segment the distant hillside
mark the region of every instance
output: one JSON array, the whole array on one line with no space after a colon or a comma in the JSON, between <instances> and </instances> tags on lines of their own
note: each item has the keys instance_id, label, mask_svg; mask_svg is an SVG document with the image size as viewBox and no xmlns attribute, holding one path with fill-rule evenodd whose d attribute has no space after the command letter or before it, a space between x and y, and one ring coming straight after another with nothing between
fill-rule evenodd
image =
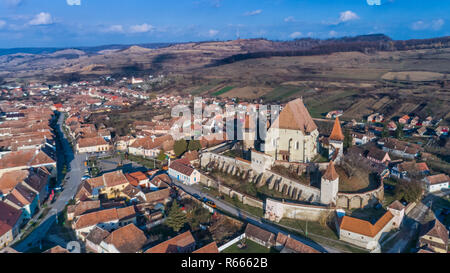
<instances>
[{"instance_id":1,"label":"distant hillside","mask_svg":"<svg viewBox=\"0 0 450 273\"><path fill-rule=\"evenodd\" d=\"M47 48L0 49L0 78L9 79L14 78L47 77L51 76L54 80L68 76L72 79L75 74L81 77L97 77L101 75L108 75L125 76L164 72L184 73L191 70L224 65L249 59L291 56L304 56L325 55L340 52L360 52L364 54L372 54L376 52L383 52L425 49L438 49L450 47L450 37L444 37L431 39L396 41L383 34L375 34L324 40L307 38L290 41L273 41L265 39L245 39L226 41L216 41L181 43L156 43L136 45L109 45L93 47L83 47L67 49Z\"/></svg>"},{"instance_id":2,"label":"distant hillside","mask_svg":"<svg viewBox=\"0 0 450 273\"><path fill-rule=\"evenodd\" d=\"M20 53L27 54L33 54L37 55L42 54L49 54L54 53L58 51L70 49L74 49L83 51L89 54L93 54L105 50L120 50L127 49L133 45L121 45L117 44L115 45L107 45L88 47L80 47L58 48L20 48L0 49L0 56L16 54ZM166 47L176 44L174 43L147 43L137 45L140 47L152 49Z\"/></svg>"}]
</instances>

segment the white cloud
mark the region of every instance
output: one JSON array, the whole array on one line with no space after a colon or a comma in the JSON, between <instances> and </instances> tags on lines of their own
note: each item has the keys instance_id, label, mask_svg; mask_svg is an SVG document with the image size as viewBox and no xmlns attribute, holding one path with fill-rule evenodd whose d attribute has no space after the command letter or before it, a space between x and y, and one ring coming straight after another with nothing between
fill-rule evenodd
<instances>
[{"instance_id":1,"label":"white cloud","mask_svg":"<svg viewBox=\"0 0 450 273\"><path fill-rule=\"evenodd\" d=\"M334 37L335 37L339 34L335 31L333 30L329 32L329 36Z\"/></svg>"},{"instance_id":2,"label":"white cloud","mask_svg":"<svg viewBox=\"0 0 450 273\"><path fill-rule=\"evenodd\" d=\"M301 32L292 32L294 33L290 34L290 37L293 39L297 38L303 35L302 34Z\"/></svg>"},{"instance_id":3,"label":"white cloud","mask_svg":"<svg viewBox=\"0 0 450 273\"><path fill-rule=\"evenodd\" d=\"M292 16L288 16L290 17L286 17L284 20L284 22L295 22L295 18Z\"/></svg>"},{"instance_id":4,"label":"white cloud","mask_svg":"<svg viewBox=\"0 0 450 273\"><path fill-rule=\"evenodd\" d=\"M54 23L52 17L50 13L42 12L38 14L28 23L31 25L46 25Z\"/></svg>"},{"instance_id":5,"label":"white cloud","mask_svg":"<svg viewBox=\"0 0 450 273\"><path fill-rule=\"evenodd\" d=\"M349 10L347 11L341 12L340 15L339 22L345 22L359 19L359 16L355 13Z\"/></svg>"},{"instance_id":6,"label":"white cloud","mask_svg":"<svg viewBox=\"0 0 450 273\"><path fill-rule=\"evenodd\" d=\"M412 29L417 31L430 29L435 30L440 30L445 23L446 22L442 19L436 19L438 20L434 20L431 22L425 22L421 20L412 23L411 27Z\"/></svg>"},{"instance_id":7,"label":"white cloud","mask_svg":"<svg viewBox=\"0 0 450 273\"><path fill-rule=\"evenodd\" d=\"M8 7L15 7L21 4L22 2L22 0L0 0L1 4L2 3Z\"/></svg>"},{"instance_id":8,"label":"white cloud","mask_svg":"<svg viewBox=\"0 0 450 273\"><path fill-rule=\"evenodd\" d=\"M113 25L111 26L104 31L109 32L114 32L123 33L124 31L124 29L122 25Z\"/></svg>"},{"instance_id":9,"label":"white cloud","mask_svg":"<svg viewBox=\"0 0 450 273\"><path fill-rule=\"evenodd\" d=\"M81 0L66 0L67 4L71 6L77 5L78 6L82 5L81 4Z\"/></svg>"},{"instance_id":10,"label":"white cloud","mask_svg":"<svg viewBox=\"0 0 450 273\"><path fill-rule=\"evenodd\" d=\"M431 28L434 30L438 30L442 28L442 27L445 23L446 22L442 19L437 19L439 20L434 20L432 23Z\"/></svg>"},{"instance_id":11,"label":"white cloud","mask_svg":"<svg viewBox=\"0 0 450 273\"><path fill-rule=\"evenodd\" d=\"M144 23L145 24L131 26L130 28L130 32L133 33L143 33L148 32L154 29L154 26Z\"/></svg>"},{"instance_id":12,"label":"white cloud","mask_svg":"<svg viewBox=\"0 0 450 273\"><path fill-rule=\"evenodd\" d=\"M262 13L262 10L260 9L252 11L250 11L245 13L244 15L247 16L252 16L257 15Z\"/></svg>"},{"instance_id":13,"label":"white cloud","mask_svg":"<svg viewBox=\"0 0 450 273\"><path fill-rule=\"evenodd\" d=\"M212 37L216 36L219 32L218 30L210 29L208 33L210 37Z\"/></svg>"},{"instance_id":14,"label":"white cloud","mask_svg":"<svg viewBox=\"0 0 450 273\"><path fill-rule=\"evenodd\" d=\"M411 27L412 27L413 30L422 30L427 28L427 25L422 21L416 21L418 22L414 22Z\"/></svg>"}]
</instances>

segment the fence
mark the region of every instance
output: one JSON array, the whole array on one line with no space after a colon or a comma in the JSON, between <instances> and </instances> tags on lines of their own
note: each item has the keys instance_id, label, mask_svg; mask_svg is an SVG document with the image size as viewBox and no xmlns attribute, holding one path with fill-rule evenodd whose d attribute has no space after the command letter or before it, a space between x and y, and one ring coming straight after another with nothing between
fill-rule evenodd
<instances>
[{"instance_id":1,"label":"fence","mask_svg":"<svg viewBox=\"0 0 450 273\"><path fill-rule=\"evenodd\" d=\"M219 252L221 252L228 248L229 247L233 245L244 238L245 238L245 233L244 233L239 236L233 239L227 243L218 248Z\"/></svg>"}]
</instances>

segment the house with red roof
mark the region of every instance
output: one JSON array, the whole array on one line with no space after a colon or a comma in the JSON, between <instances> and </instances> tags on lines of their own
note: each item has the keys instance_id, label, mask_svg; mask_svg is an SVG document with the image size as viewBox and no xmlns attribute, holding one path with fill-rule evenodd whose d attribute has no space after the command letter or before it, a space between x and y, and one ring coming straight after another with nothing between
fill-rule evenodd
<instances>
[{"instance_id":1,"label":"house with red roof","mask_svg":"<svg viewBox=\"0 0 450 273\"><path fill-rule=\"evenodd\" d=\"M22 211L11 206L4 202L0 201L0 249L6 247L9 243L15 239L19 232L19 228L23 221L23 215Z\"/></svg>"},{"instance_id":2,"label":"house with red roof","mask_svg":"<svg viewBox=\"0 0 450 273\"><path fill-rule=\"evenodd\" d=\"M170 164L168 172L169 176L185 184L192 185L198 183L200 180L200 173L192 167L185 162L183 161L178 160L176 161L175 161Z\"/></svg>"},{"instance_id":3,"label":"house with red roof","mask_svg":"<svg viewBox=\"0 0 450 273\"><path fill-rule=\"evenodd\" d=\"M439 191L443 189L448 189L450 186L450 178L448 175L444 174L437 174L439 175L428 176L424 178L425 184L426 182L427 190L430 192L435 192Z\"/></svg>"},{"instance_id":4,"label":"house with red roof","mask_svg":"<svg viewBox=\"0 0 450 273\"><path fill-rule=\"evenodd\" d=\"M339 239L346 242L365 248L371 251L379 248L379 243L382 238L393 228L394 216L391 211L387 211L374 225L371 222L353 217L347 216L343 216L337 219L338 222L337 229L339 235Z\"/></svg>"}]
</instances>

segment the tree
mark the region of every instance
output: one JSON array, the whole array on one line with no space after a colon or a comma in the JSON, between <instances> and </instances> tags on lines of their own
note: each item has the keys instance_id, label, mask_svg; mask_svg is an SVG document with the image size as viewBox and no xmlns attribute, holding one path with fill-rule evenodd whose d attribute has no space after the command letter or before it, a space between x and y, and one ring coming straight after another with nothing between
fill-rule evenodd
<instances>
[{"instance_id":1,"label":"tree","mask_svg":"<svg viewBox=\"0 0 450 273\"><path fill-rule=\"evenodd\" d=\"M178 204L176 200L174 200L170 209L169 214L165 222L167 226L172 228L175 232L179 232L187 222L187 219L186 215L181 209Z\"/></svg>"},{"instance_id":2,"label":"tree","mask_svg":"<svg viewBox=\"0 0 450 273\"><path fill-rule=\"evenodd\" d=\"M180 139L182 140L175 141L174 146L174 150L175 154L177 157L181 156L185 151L186 153L187 147L187 143L185 139Z\"/></svg>"},{"instance_id":3,"label":"tree","mask_svg":"<svg viewBox=\"0 0 450 273\"><path fill-rule=\"evenodd\" d=\"M188 150L191 151L197 151L201 149L202 148L201 144L199 140L191 140L189 141Z\"/></svg>"},{"instance_id":4,"label":"tree","mask_svg":"<svg viewBox=\"0 0 450 273\"><path fill-rule=\"evenodd\" d=\"M397 124L396 137L398 139L402 139L404 135L403 130L403 125L399 123Z\"/></svg>"},{"instance_id":5,"label":"tree","mask_svg":"<svg viewBox=\"0 0 450 273\"><path fill-rule=\"evenodd\" d=\"M399 180L395 188L395 198L398 200L402 200L402 199L409 203L414 202L420 199L422 195L423 192L422 183L416 180L409 181L403 180Z\"/></svg>"},{"instance_id":6,"label":"tree","mask_svg":"<svg viewBox=\"0 0 450 273\"><path fill-rule=\"evenodd\" d=\"M348 149L348 148L352 147L352 143L353 141L352 137L349 131L350 130L345 130L344 137L344 148Z\"/></svg>"},{"instance_id":7,"label":"tree","mask_svg":"<svg viewBox=\"0 0 450 273\"><path fill-rule=\"evenodd\" d=\"M162 161L163 161L167 158L166 157L165 153L163 149L161 149L157 157L157 160Z\"/></svg>"},{"instance_id":8,"label":"tree","mask_svg":"<svg viewBox=\"0 0 450 273\"><path fill-rule=\"evenodd\" d=\"M383 126L383 130L381 134L382 138L390 137L389 136L389 132L387 124L387 122L384 122Z\"/></svg>"}]
</instances>

